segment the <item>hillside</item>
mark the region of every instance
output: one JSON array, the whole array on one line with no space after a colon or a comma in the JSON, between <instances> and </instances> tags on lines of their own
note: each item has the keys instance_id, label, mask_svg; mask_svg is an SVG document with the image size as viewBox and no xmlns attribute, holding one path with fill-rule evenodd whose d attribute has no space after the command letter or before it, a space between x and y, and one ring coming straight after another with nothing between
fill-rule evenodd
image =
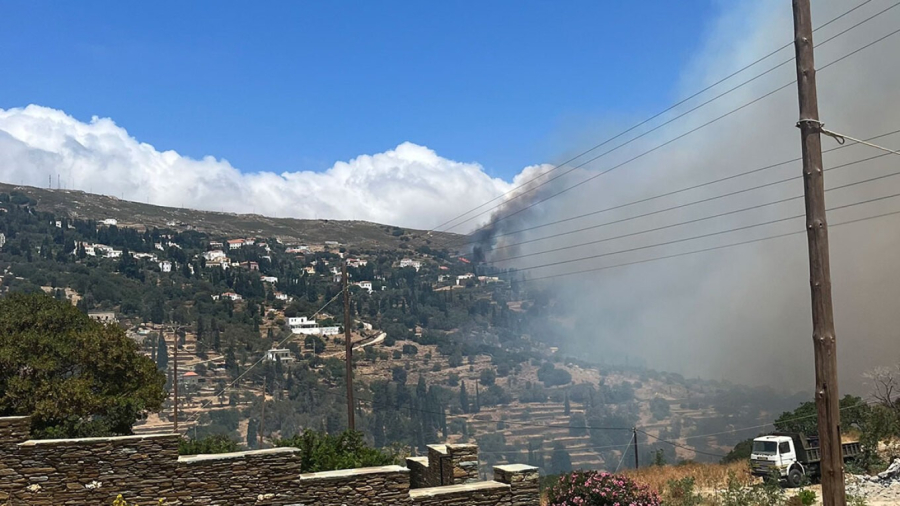
<instances>
[{"instance_id":1,"label":"hillside","mask_svg":"<svg viewBox=\"0 0 900 506\"><path fill-rule=\"evenodd\" d=\"M287 242L295 241L317 243L333 241L343 245L374 248L399 248L404 245L412 249L435 242L441 244L459 242L460 235L438 232L425 237L426 232L361 221L296 219L292 218L276 218L252 214L240 214L204 211L186 208L163 207L75 190L57 190L0 183L0 192L21 194L33 200L36 209L60 216L89 220L115 219L120 226L143 228L165 228L177 230L193 230L216 236L256 236L274 238Z\"/></svg>"},{"instance_id":2,"label":"hillside","mask_svg":"<svg viewBox=\"0 0 900 506\"><path fill-rule=\"evenodd\" d=\"M565 340L574 330L569 307L500 273L488 273L444 249L414 245L416 232L352 223L373 234L369 240L344 239L346 248L325 243L342 237L284 239L257 233L207 232L198 225L153 226L181 211L142 205L91 196L33 189L0 191L0 272L0 292L44 292L118 324L169 378L180 383L180 425L192 437L222 435L254 447L261 431L267 443L311 428L336 432L347 426L342 327L349 324L358 351L354 353L356 425L376 446L400 445L418 454L435 441L478 442L485 463L527 462L559 473L572 466L615 468L632 436L631 427L640 427L640 458L661 452L667 460L716 460L780 412L795 407L798 400L776 391L755 389L650 370L627 362L591 363L566 354ZM141 433L172 430L172 397L162 409L134 428ZM344 321L340 266L346 260L351 283L351 320ZM210 215L224 221L229 215L183 211L195 217ZM138 212L155 213L151 219L137 216ZM115 219L117 224L104 224L97 219Z\"/></svg>"}]
</instances>

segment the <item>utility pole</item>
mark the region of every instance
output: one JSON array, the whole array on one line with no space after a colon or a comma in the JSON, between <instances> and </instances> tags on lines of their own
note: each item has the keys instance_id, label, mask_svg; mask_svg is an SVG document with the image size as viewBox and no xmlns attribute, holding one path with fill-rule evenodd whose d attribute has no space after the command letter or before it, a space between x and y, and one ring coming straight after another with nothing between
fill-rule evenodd
<instances>
[{"instance_id":1,"label":"utility pole","mask_svg":"<svg viewBox=\"0 0 900 506\"><path fill-rule=\"evenodd\" d=\"M348 418L348 427L350 431L355 431L355 414L353 398L352 373L352 353L350 309L350 300L349 285L346 259L342 264L343 289L344 309L344 320L346 375L347 402Z\"/></svg>"},{"instance_id":2,"label":"utility pole","mask_svg":"<svg viewBox=\"0 0 900 506\"><path fill-rule=\"evenodd\" d=\"M178 355L178 337L174 327L171 327L173 332L173 346L174 354L173 377L174 399L174 432L178 434Z\"/></svg>"},{"instance_id":3,"label":"utility pole","mask_svg":"<svg viewBox=\"0 0 900 506\"><path fill-rule=\"evenodd\" d=\"M639 467L639 458L638 447L637 432L636 427L633 427L633 445L634 451L635 469L637 470Z\"/></svg>"},{"instance_id":4,"label":"utility pole","mask_svg":"<svg viewBox=\"0 0 900 506\"><path fill-rule=\"evenodd\" d=\"M833 315L828 238L824 194L823 166L821 147L821 125L819 121L810 0L793 0L793 10L796 62L800 119L797 125L801 131L803 173L809 260L815 365L817 418L821 452L821 469L823 500L825 506L846 506L841 443L835 331Z\"/></svg>"},{"instance_id":5,"label":"utility pole","mask_svg":"<svg viewBox=\"0 0 900 506\"><path fill-rule=\"evenodd\" d=\"M264 375L264 379L262 387L262 401L260 421L259 425L258 434L258 448L261 449L263 448L263 438L265 423L265 415L266 393L266 385L267 375L268 374Z\"/></svg>"}]
</instances>

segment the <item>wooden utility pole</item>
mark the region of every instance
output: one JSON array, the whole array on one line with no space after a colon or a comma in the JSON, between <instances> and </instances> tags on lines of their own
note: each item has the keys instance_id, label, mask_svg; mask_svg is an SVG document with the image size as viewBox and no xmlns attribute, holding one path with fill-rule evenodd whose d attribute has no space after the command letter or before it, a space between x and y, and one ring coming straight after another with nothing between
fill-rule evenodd
<instances>
[{"instance_id":1,"label":"wooden utility pole","mask_svg":"<svg viewBox=\"0 0 900 506\"><path fill-rule=\"evenodd\" d=\"M267 375L268 374L264 375L264 379L262 387L262 398L261 413L259 425L258 430L258 448L261 449L263 448L263 438L265 423L265 416L266 394L266 387Z\"/></svg>"},{"instance_id":2,"label":"wooden utility pole","mask_svg":"<svg viewBox=\"0 0 900 506\"><path fill-rule=\"evenodd\" d=\"M638 449L637 432L636 427L633 427L633 443L634 453L635 469L639 469L639 456Z\"/></svg>"},{"instance_id":3,"label":"wooden utility pole","mask_svg":"<svg viewBox=\"0 0 900 506\"><path fill-rule=\"evenodd\" d=\"M355 430L355 414L353 398L352 373L352 350L351 331L350 308L350 299L349 284L346 260L342 264L343 289L344 311L344 321L346 376L347 401L348 419L348 427L351 431Z\"/></svg>"},{"instance_id":4,"label":"wooden utility pole","mask_svg":"<svg viewBox=\"0 0 900 506\"><path fill-rule=\"evenodd\" d=\"M174 402L174 424L173 431L178 434L178 355L178 337L174 327L172 327L173 333L173 353L174 357L173 374Z\"/></svg>"},{"instance_id":5,"label":"wooden utility pole","mask_svg":"<svg viewBox=\"0 0 900 506\"><path fill-rule=\"evenodd\" d=\"M824 193L823 167L821 147L821 125L819 121L810 0L793 0L794 31L800 119L798 123L801 133L803 172L808 243L815 363L817 420L821 451L821 469L823 502L825 506L842 506L846 504L841 443L835 331L833 315L828 239Z\"/></svg>"}]
</instances>

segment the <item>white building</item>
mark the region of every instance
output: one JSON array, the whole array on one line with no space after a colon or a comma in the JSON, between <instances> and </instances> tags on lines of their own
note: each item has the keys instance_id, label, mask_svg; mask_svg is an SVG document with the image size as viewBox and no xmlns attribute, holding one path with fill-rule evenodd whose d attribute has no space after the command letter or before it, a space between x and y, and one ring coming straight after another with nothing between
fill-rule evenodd
<instances>
[{"instance_id":1,"label":"white building","mask_svg":"<svg viewBox=\"0 0 900 506\"><path fill-rule=\"evenodd\" d=\"M226 292L221 294L222 297L231 299L233 301L238 301L242 300L242 296L239 294L232 292Z\"/></svg>"},{"instance_id":2,"label":"white building","mask_svg":"<svg viewBox=\"0 0 900 506\"><path fill-rule=\"evenodd\" d=\"M287 294L280 292L275 292L274 296L276 300L286 301L290 300L290 298Z\"/></svg>"},{"instance_id":3,"label":"white building","mask_svg":"<svg viewBox=\"0 0 900 506\"><path fill-rule=\"evenodd\" d=\"M459 285L465 285L468 279L473 279L475 276L471 273L461 275L457 276L456 284Z\"/></svg>"},{"instance_id":4,"label":"white building","mask_svg":"<svg viewBox=\"0 0 900 506\"><path fill-rule=\"evenodd\" d=\"M149 253L133 253L132 256L136 259L150 260L155 262L157 261L157 257L155 254Z\"/></svg>"},{"instance_id":5,"label":"white building","mask_svg":"<svg viewBox=\"0 0 900 506\"><path fill-rule=\"evenodd\" d=\"M273 283L273 284L278 282L278 278L274 276L261 276L261 281L269 283Z\"/></svg>"},{"instance_id":6,"label":"white building","mask_svg":"<svg viewBox=\"0 0 900 506\"><path fill-rule=\"evenodd\" d=\"M6 239L5 235L4 233L0 233L0 248L1 248L5 245Z\"/></svg>"},{"instance_id":7,"label":"white building","mask_svg":"<svg viewBox=\"0 0 900 506\"><path fill-rule=\"evenodd\" d=\"M361 289L366 290L370 295L373 291L372 282L370 281L361 281L357 283L354 283L359 286Z\"/></svg>"},{"instance_id":8,"label":"white building","mask_svg":"<svg viewBox=\"0 0 900 506\"><path fill-rule=\"evenodd\" d=\"M109 226L113 226L117 225L117 220L115 219L110 218L106 219L100 221L101 224Z\"/></svg>"},{"instance_id":9,"label":"white building","mask_svg":"<svg viewBox=\"0 0 900 506\"><path fill-rule=\"evenodd\" d=\"M233 239L227 241L229 248L229 249L233 250L240 249L244 244L244 240L242 239Z\"/></svg>"},{"instance_id":10,"label":"white building","mask_svg":"<svg viewBox=\"0 0 900 506\"><path fill-rule=\"evenodd\" d=\"M311 335L334 335L339 333L339 327L320 327L316 321L310 320L306 317L288 317L288 324L291 328L292 333L296 334Z\"/></svg>"},{"instance_id":11,"label":"white building","mask_svg":"<svg viewBox=\"0 0 900 506\"><path fill-rule=\"evenodd\" d=\"M203 257L207 262L211 262L222 261L227 260L227 255L221 250L214 250L208 251L203 253Z\"/></svg>"},{"instance_id":12,"label":"white building","mask_svg":"<svg viewBox=\"0 0 900 506\"><path fill-rule=\"evenodd\" d=\"M348 267L359 268L359 267L363 267L367 265L367 260L359 259L348 259L347 262Z\"/></svg>"},{"instance_id":13,"label":"white building","mask_svg":"<svg viewBox=\"0 0 900 506\"><path fill-rule=\"evenodd\" d=\"M291 363L295 361L295 358L291 350L287 349L271 349L266 352L265 360L271 362L279 361L282 363Z\"/></svg>"},{"instance_id":14,"label":"white building","mask_svg":"<svg viewBox=\"0 0 900 506\"><path fill-rule=\"evenodd\" d=\"M172 263L169 261L163 261L159 263L159 267L162 273L170 273L172 270Z\"/></svg>"},{"instance_id":15,"label":"white building","mask_svg":"<svg viewBox=\"0 0 900 506\"><path fill-rule=\"evenodd\" d=\"M400 268L413 267L418 272L421 267L421 262L407 258L405 258L400 261Z\"/></svg>"},{"instance_id":16,"label":"white building","mask_svg":"<svg viewBox=\"0 0 900 506\"><path fill-rule=\"evenodd\" d=\"M116 317L115 312L109 311L89 311L88 314L89 318L101 323L106 324L113 324L118 322Z\"/></svg>"},{"instance_id":17,"label":"white building","mask_svg":"<svg viewBox=\"0 0 900 506\"><path fill-rule=\"evenodd\" d=\"M160 243L155 243L154 246L157 250L164 251L165 251L165 247Z\"/></svg>"}]
</instances>

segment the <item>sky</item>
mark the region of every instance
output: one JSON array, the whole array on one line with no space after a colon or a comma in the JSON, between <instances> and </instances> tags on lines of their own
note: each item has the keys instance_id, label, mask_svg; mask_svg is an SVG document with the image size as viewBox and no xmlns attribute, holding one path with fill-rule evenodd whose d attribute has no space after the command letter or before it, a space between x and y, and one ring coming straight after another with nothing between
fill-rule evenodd
<instances>
[{"instance_id":1,"label":"sky","mask_svg":"<svg viewBox=\"0 0 900 506\"><path fill-rule=\"evenodd\" d=\"M757 223L803 213L798 165L784 162L800 156L790 5L786 0L689 0L678 2L294 2L253 7L226 3L157 3L137 9L113 3L2 2L0 11L0 181L40 186L59 174L61 186L155 204L284 217L354 219L428 230L488 201L469 221L439 228L464 233L488 223L504 235L486 239L488 264L518 269L530 278L561 275L545 283L573 312L567 352L613 362L636 355L658 369L796 390L813 384L808 262L801 217L761 226ZM859 162L826 175L832 270L842 384L864 393L863 371L898 361L895 301L900 300L897 217L873 218L900 209L900 180L895 158L861 162L873 150L851 144L825 157L827 168ZM814 0L813 7L821 115L828 127L861 139L898 130L900 67L896 62L900 6L892 0ZM623 144L610 153L536 188L531 180L552 170L555 164L615 134L787 44L781 51L590 155ZM657 200L650 197L770 164L769 168ZM554 221L617 205L615 212L549 226ZM754 185L766 185L725 199L710 198ZM729 243L749 238L761 240L733 248ZM897 149L896 136L877 140ZM701 204L659 211L699 199ZM776 240L761 239L779 233L795 234ZM859 6L829 26L824 22Z\"/></svg>"},{"instance_id":2,"label":"sky","mask_svg":"<svg viewBox=\"0 0 900 506\"><path fill-rule=\"evenodd\" d=\"M41 2L12 0L0 3L0 68L6 69L0 83L0 109L18 108L33 104L60 110L85 123L95 116L112 119L138 141L196 159L208 156L226 160L243 173L321 171L360 155L382 153L407 141L427 147L450 159L480 164L488 175L509 181L527 165L556 162L568 150L578 148L588 132L614 119L652 111L672 100L680 70L695 51L718 8L711 0L628 2L569 1L413 2L287 2L250 5L245 2L154 2L138 5L119 2Z\"/></svg>"}]
</instances>

